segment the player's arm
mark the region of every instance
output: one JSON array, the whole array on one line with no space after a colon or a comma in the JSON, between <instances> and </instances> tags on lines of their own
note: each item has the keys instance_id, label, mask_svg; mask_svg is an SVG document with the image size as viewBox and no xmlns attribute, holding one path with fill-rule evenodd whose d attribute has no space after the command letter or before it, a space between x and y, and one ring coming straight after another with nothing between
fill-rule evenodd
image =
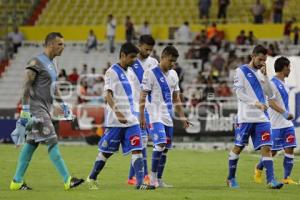
<instances>
[{"instance_id":1,"label":"player's arm","mask_svg":"<svg viewBox=\"0 0 300 200\"><path fill-rule=\"evenodd\" d=\"M183 124L183 128L185 128L185 129L189 127L190 123L185 116L184 113L181 100L180 97L180 91L178 90L179 91L174 91L172 96L173 98L173 104L175 108L175 112L178 114L179 118L182 122Z\"/></svg>"},{"instance_id":2,"label":"player's arm","mask_svg":"<svg viewBox=\"0 0 300 200\"><path fill-rule=\"evenodd\" d=\"M22 104L23 105L29 105L29 101L30 91L32 87L32 85L36 77L36 72L34 70L30 69L26 69L25 74L26 74L25 77L25 81L23 87Z\"/></svg>"},{"instance_id":3,"label":"player's arm","mask_svg":"<svg viewBox=\"0 0 300 200\"><path fill-rule=\"evenodd\" d=\"M274 98L274 94L275 95L273 91L273 89L271 85L270 81L267 75L267 71L266 66L265 64L261 69L262 70L260 70L263 76L262 79L262 81L261 81L264 92L265 92L269 99Z\"/></svg>"},{"instance_id":4,"label":"player's arm","mask_svg":"<svg viewBox=\"0 0 300 200\"><path fill-rule=\"evenodd\" d=\"M125 116L118 108L115 103L113 99L113 94L112 90L106 90L105 100L114 112L116 114L117 118L118 119L120 123L125 124L127 123L126 117Z\"/></svg>"},{"instance_id":5,"label":"player's arm","mask_svg":"<svg viewBox=\"0 0 300 200\"><path fill-rule=\"evenodd\" d=\"M145 108L145 106L146 98L149 92L144 90L142 90L140 94L139 106L140 118L140 120L139 118L141 128L144 129L146 128L146 121L144 112Z\"/></svg>"}]
</instances>

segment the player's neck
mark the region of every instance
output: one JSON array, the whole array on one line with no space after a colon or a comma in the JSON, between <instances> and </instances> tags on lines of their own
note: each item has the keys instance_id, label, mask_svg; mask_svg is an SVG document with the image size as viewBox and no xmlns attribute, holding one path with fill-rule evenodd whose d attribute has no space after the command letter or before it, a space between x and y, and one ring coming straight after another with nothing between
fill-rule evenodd
<instances>
[{"instance_id":1,"label":"player's neck","mask_svg":"<svg viewBox=\"0 0 300 200\"><path fill-rule=\"evenodd\" d=\"M44 54L51 60L53 60L55 56L49 51L46 49L45 48Z\"/></svg>"},{"instance_id":2,"label":"player's neck","mask_svg":"<svg viewBox=\"0 0 300 200\"><path fill-rule=\"evenodd\" d=\"M139 54L138 53L137 58L142 61L148 58L148 57L145 58L141 56L143 55Z\"/></svg>"},{"instance_id":3,"label":"player's neck","mask_svg":"<svg viewBox=\"0 0 300 200\"><path fill-rule=\"evenodd\" d=\"M121 68L126 71L127 71L128 67L129 66L125 66L127 65L121 62L119 63L118 63Z\"/></svg>"},{"instance_id":4,"label":"player's neck","mask_svg":"<svg viewBox=\"0 0 300 200\"><path fill-rule=\"evenodd\" d=\"M164 74L168 74L166 73L170 70L167 69L164 69L160 64L159 66L160 68Z\"/></svg>"},{"instance_id":5,"label":"player's neck","mask_svg":"<svg viewBox=\"0 0 300 200\"><path fill-rule=\"evenodd\" d=\"M275 76L280 80L284 82L285 78L284 74L280 73L277 73Z\"/></svg>"},{"instance_id":6,"label":"player's neck","mask_svg":"<svg viewBox=\"0 0 300 200\"><path fill-rule=\"evenodd\" d=\"M256 71L258 70L254 67L254 65L252 61L251 61L248 65L250 68Z\"/></svg>"}]
</instances>

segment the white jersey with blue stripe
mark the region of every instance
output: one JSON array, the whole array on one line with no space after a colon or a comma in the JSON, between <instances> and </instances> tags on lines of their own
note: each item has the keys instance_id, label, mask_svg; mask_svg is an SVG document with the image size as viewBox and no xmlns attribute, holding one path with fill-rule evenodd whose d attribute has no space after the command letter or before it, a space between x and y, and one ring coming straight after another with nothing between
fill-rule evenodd
<instances>
[{"instance_id":1,"label":"white jersey with blue stripe","mask_svg":"<svg viewBox=\"0 0 300 200\"><path fill-rule=\"evenodd\" d=\"M253 73L249 73L245 74L240 67L236 69L236 73L234 79L234 90L236 91L238 98L238 105L237 122L240 123L252 123L269 122L269 120L265 113L259 109L255 106L255 102L259 101L254 89L251 85L248 79L252 80L256 77L259 82L259 84L262 88L262 84L264 80L263 74L258 70L255 70L249 67L248 68ZM243 95L244 98L239 98L238 92ZM264 96L266 97L264 91L262 91ZM254 75L255 77L252 76Z\"/></svg>"},{"instance_id":2,"label":"white jersey with blue stripe","mask_svg":"<svg viewBox=\"0 0 300 200\"><path fill-rule=\"evenodd\" d=\"M113 94L113 99L115 104L119 111L123 113L123 114L126 118L128 122L125 124L120 123L111 107L106 102L105 125L107 127L129 127L134 125L139 124L139 122L136 116L132 113L132 108L131 110L129 99L125 90L119 78L117 73L110 67L105 74L105 82L104 89L106 93L109 90L111 90ZM125 75L128 80L129 80L131 88L133 84L132 83L128 77L128 70L126 71L120 67L122 71L121 77L125 78Z\"/></svg>"},{"instance_id":3,"label":"white jersey with blue stripe","mask_svg":"<svg viewBox=\"0 0 300 200\"><path fill-rule=\"evenodd\" d=\"M162 90L160 84L155 76L154 72L153 72L152 68L148 70L144 73L144 75L142 85L142 90L147 91L149 92L151 96L151 100L147 106L147 110L149 114L150 122L150 123L154 123L158 122L162 123L167 126L173 126L173 121L168 110L167 104L165 102L162 94ZM167 73L163 75L166 80L170 90L171 95L171 99L174 91L180 92L179 91L179 79L177 74L175 70L171 69Z\"/></svg>"},{"instance_id":4,"label":"white jersey with blue stripe","mask_svg":"<svg viewBox=\"0 0 300 200\"><path fill-rule=\"evenodd\" d=\"M132 67L139 67L134 64L133 65L133 66L129 68L129 75L128 75L131 80L133 84L132 86L133 90L133 94L134 108L136 112L139 112L139 104L141 88L141 84L139 80L139 79L142 80L143 78L143 76L139 77L137 77L141 75L137 75L133 70ZM149 56L149 57L143 60L137 59L138 60L135 62L139 62L142 67L144 71L144 72L151 68L156 66L158 65L158 61L156 59ZM147 97L146 100L146 104L147 106L148 99Z\"/></svg>"},{"instance_id":5,"label":"white jersey with blue stripe","mask_svg":"<svg viewBox=\"0 0 300 200\"><path fill-rule=\"evenodd\" d=\"M268 113L269 111L271 124L272 129L279 129L283 128L292 127L293 125L292 121L290 120L285 119L282 114L276 111L271 108L269 108ZM275 95L273 99L279 104L281 108L285 109L285 105L281 95L278 89L275 84L271 80L271 85L274 93ZM281 89L285 89L287 93L289 93L289 89L286 83L282 82L281 80L277 79L278 80L281 82L284 87L284 88Z\"/></svg>"}]
</instances>

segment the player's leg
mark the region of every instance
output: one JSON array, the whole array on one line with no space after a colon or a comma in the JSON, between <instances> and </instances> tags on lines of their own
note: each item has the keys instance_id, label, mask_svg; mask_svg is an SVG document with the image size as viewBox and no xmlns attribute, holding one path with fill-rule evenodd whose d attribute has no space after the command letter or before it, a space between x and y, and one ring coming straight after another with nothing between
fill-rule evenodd
<instances>
[{"instance_id":1,"label":"player's leg","mask_svg":"<svg viewBox=\"0 0 300 200\"><path fill-rule=\"evenodd\" d=\"M122 147L123 152L125 155L131 152L132 153L131 164L133 166L136 177L136 189L147 190L151 189L155 189L154 187L150 187L150 186L143 183L144 175L144 165L142 152L143 144L142 146L141 131L139 125L135 125L125 129L124 137L121 141Z\"/></svg>"},{"instance_id":2,"label":"player's leg","mask_svg":"<svg viewBox=\"0 0 300 200\"><path fill-rule=\"evenodd\" d=\"M115 152L118 151L120 143L118 142L113 142L116 141L120 141L121 129L122 128L106 128L104 136L101 139L98 144L99 152L97 156L92 170L87 178L87 183L89 184L89 188L92 189L98 189L98 186L97 177L104 167L108 158Z\"/></svg>"},{"instance_id":3,"label":"player's leg","mask_svg":"<svg viewBox=\"0 0 300 200\"><path fill-rule=\"evenodd\" d=\"M20 153L16 170L13 180L10 185L10 189L13 190L30 190L32 189L25 184L27 183L24 183L24 175L29 165L31 159L34 152L38 146L38 143L36 143L32 141L27 141L24 145Z\"/></svg>"},{"instance_id":4,"label":"player's leg","mask_svg":"<svg viewBox=\"0 0 300 200\"><path fill-rule=\"evenodd\" d=\"M263 165L266 170L266 177L268 186L273 189L280 189L283 185L284 184L278 182L275 180L274 171L273 161L271 149L272 145L271 132L270 122L264 122L262 123L256 123L255 126L255 132L251 135L255 151L256 150L261 150L262 160Z\"/></svg>"},{"instance_id":5,"label":"player's leg","mask_svg":"<svg viewBox=\"0 0 300 200\"><path fill-rule=\"evenodd\" d=\"M244 147L244 146L248 144L249 136L249 134L252 130L252 126L254 126L250 123L243 123L239 124L236 124L235 131L235 145L231 151L230 152L228 158L228 165L229 170L227 178L227 185L232 188L237 188L239 187L237 183L235 178L236 174L237 166L239 158L239 156L242 151Z\"/></svg>"},{"instance_id":6,"label":"player's leg","mask_svg":"<svg viewBox=\"0 0 300 200\"><path fill-rule=\"evenodd\" d=\"M161 156L160 162L159 163L157 176L158 180L158 183L159 187L169 188L174 186L166 184L163 180L162 177L165 167L167 160L167 154L169 149L172 149L173 131L173 127L171 127L165 126L166 135L167 139L166 149L163 152Z\"/></svg>"},{"instance_id":7,"label":"player's leg","mask_svg":"<svg viewBox=\"0 0 300 200\"><path fill-rule=\"evenodd\" d=\"M291 173L294 165L294 148L296 147L296 143L295 132L294 127L291 127L283 129L284 139L285 137L283 145L284 147L284 158L283 162L284 172L283 183L288 184L298 184L290 178Z\"/></svg>"}]
</instances>

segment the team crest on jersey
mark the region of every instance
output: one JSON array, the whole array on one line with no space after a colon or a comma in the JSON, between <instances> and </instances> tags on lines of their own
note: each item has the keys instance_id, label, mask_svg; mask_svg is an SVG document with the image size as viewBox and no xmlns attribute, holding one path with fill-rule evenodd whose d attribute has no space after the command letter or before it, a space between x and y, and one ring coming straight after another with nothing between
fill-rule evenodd
<instances>
[{"instance_id":1,"label":"team crest on jersey","mask_svg":"<svg viewBox=\"0 0 300 200\"><path fill-rule=\"evenodd\" d=\"M294 143L295 141L295 136L291 134L289 134L286 138L286 143Z\"/></svg>"},{"instance_id":2,"label":"team crest on jersey","mask_svg":"<svg viewBox=\"0 0 300 200\"><path fill-rule=\"evenodd\" d=\"M162 82L164 82L164 77L161 77L160 80Z\"/></svg>"},{"instance_id":3,"label":"team crest on jersey","mask_svg":"<svg viewBox=\"0 0 300 200\"><path fill-rule=\"evenodd\" d=\"M108 147L108 143L107 140L104 140L101 145L104 149L105 148Z\"/></svg>"},{"instance_id":4,"label":"team crest on jersey","mask_svg":"<svg viewBox=\"0 0 300 200\"><path fill-rule=\"evenodd\" d=\"M252 73L248 73L247 76L247 77L252 78L252 76L253 78Z\"/></svg>"},{"instance_id":5,"label":"team crest on jersey","mask_svg":"<svg viewBox=\"0 0 300 200\"><path fill-rule=\"evenodd\" d=\"M261 138L262 141L270 141L271 137L270 138L270 133L268 132L263 132Z\"/></svg>"},{"instance_id":6,"label":"team crest on jersey","mask_svg":"<svg viewBox=\"0 0 300 200\"><path fill-rule=\"evenodd\" d=\"M134 64L134 68L138 68L139 67L138 64Z\"/></svg>"},{"instance_id":7,"label":"team crest on jersey","mask_svg":"<svg viewBox=\"0 0 300 200\"><path fill-rule=\"evenodd\" d=\"M153 135L153 140L158 140L158 135L159 134L155 133Z\"/></svg>"},{"instance_id":8,"label":"team crest on jersey","mask_svg":"<svg viewBox=\"0 0 300 200\"><path fill-rule=\"evenodd\" d=\"M282 87L284 86L280 84L279 87L282 91L284 88Z\"/></svg>"},{"instance_id":9,"label":"team crest on jersey","mask_svg":"<svg viewBox=\"0 0 300 200\"><path fill-rule=\"evenodd\" d=\"M125 79L125 75L123 73L120 75L121 79Z\"/></svg>"},{"instance_id":10,"label":"team crest on jersey","mask_svg":"<svg viewBox=\"0 0 300 200\"><path fill-rule=\"evenodd\" d=\"M239 135L236 136L236 141L240 142L241 140L241 136Z\"/></svg>"},{"instance_id":11,"label":"team crest on jersey","mask_svg":"<svg viewBox=\"0 0 300 200\"><path fill-rule=\"evenodd\" d=\"M129 141L130 139L130 144L133 146L139 146L140 144L140 137L137 135L132 135L134 136L130 136Z\"/></svg>"}]
</instances>

